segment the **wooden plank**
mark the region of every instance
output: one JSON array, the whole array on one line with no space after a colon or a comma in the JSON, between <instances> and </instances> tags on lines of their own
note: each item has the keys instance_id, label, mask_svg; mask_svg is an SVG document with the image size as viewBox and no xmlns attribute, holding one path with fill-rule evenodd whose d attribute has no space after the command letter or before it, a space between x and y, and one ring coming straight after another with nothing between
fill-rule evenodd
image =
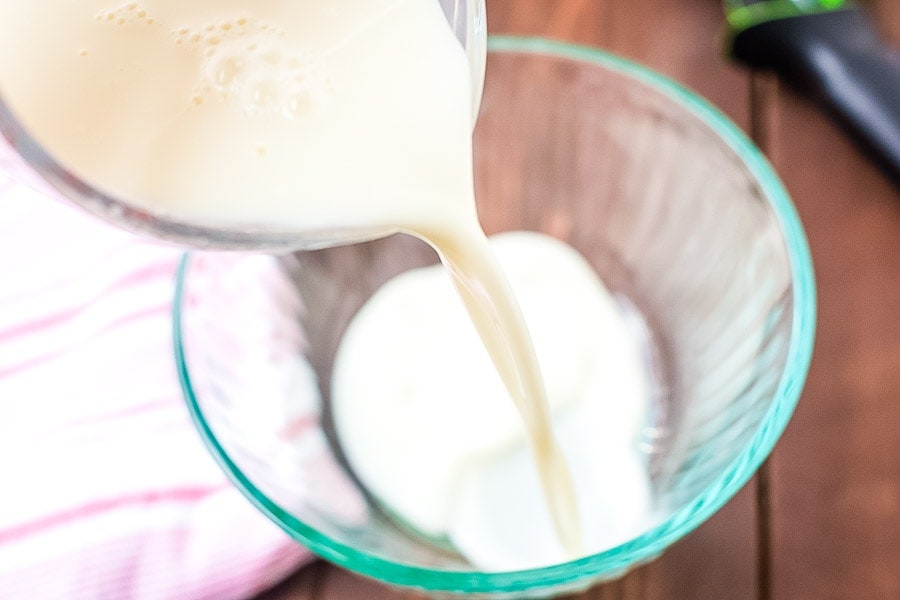
<instances>
[{"instance_id":1,"label":"wooden plank","mask_svg":"<svg viewBox=\"0 0 900 600\"><path fill-rule=\"evenodd\" d=\"M864 3L872 12L874 23L885 39L891 41L895 47L900 48L900 5L894 0L866 0Z\"/></svg>"},{"instance_id":2,"label":"wooden plank","mask_svg":"<svg viewBox=\"0 0 900 600\"><path fill-rule=\"evenodd\" d=\"M731 502L694 532L672 547L660 561L656 595L649 595L646 599L684 600L688 599L707 600L756 600L756 567L754 518L755 502L755 482L751 482Z\"/></svg>"},{"instance_id":3,"label":"wooden plank","mask_svg":"<svg viewBox=\"0 0 900 600\"><path fill-rule=\"evenodd\" d=\"M286 581L274 588L258 596L256 600L316 600L322 597L326 581L333 572L340 571L320 560L298 571L298 572Z\"/></svg>"},{"instance_id":4,"label":"wooden plank","mask_svg":"<svg viewBox=\"0 0 900 600\"><path fill-rule=\"evenodd\" d=\"M776 570L774 584L778 597L796 599L855 598L900 598L900 413L896 404L900 395L900 275L900 196L834 127L803 101L786 92L781 97L783 123L778 142L777 165L805 221L816 268L819 296L818 338L806 392L773 461Z\"/></svg>"},{"instance_id":5,"label":"wooden plank","mask_svg":"<svg viewBox=\"0 0 900 600\"><path fill-rule=\"evenodd\" d=\"M724 45L725 23L721 3L714 0L643 0L639 2L609 2L608 16L611 36L606 40L595 40L600 45L615 53L642 63L692 89L712 103L745 130L749 128L749 77L747 72L724 58Z\"/></svg>"},{"instance_id":6,"label":"wooden plank","mask_svg":"<svg viewBox=\"0 0 900 600\"><path fill-rule=\"evenodd\" d=\"M584 45L599 46L611 37L611 20L607 13L615 3L610 0L554 0L538 2L529 2L521 0L487 0L488 18L488 25L490 33L534 36L551 38Z\"/></svg>"},{"instance_id":7,"label":"wooden plank","mask_svg":"<svg viewBox=\"0 0 900 600\"><path fill-rule=\"evenodd\" d=\"M805 101L784 90L779 99L780 120L775 163L794 198L806 227L816 267L819 297L819 323L815 355L803 399L773 459L774 576L773 587L777 598L798 600L858 598L900 598L900 411L897 404L900 390L900 195L842 134ZM873 2L879 27L900 44L900 4L892 0Z\"/></svg>"},{"instance_id":8,"label":"wooden plank","mask_svg":"<svg viewBox=\"0 0 900 600\"><path fill-rule=\"evenodd\" d=\"M721 59L721 34L723 30L723 15L718 4L707 0L686 0L680 1L608 2L604 12L585 16L585 19L607 18L606 28L591 43L653 68L706 97L741 126L749 126L749 79L747 73ZM672 548L654 564L639 570L621 581L605 585L581 596L579 600L610 598L626 600L654 600L696 598L728 598L736 600L756 599L756 558L754 486L750 485L708 522Z\"/></svg>"},{"instance_id":9,"label":"wooden plank","mask_svg":"<svg viewBox=\"0 0 900 600\"><path fill-rule=\"evenodd\" d=\"M756 574L757 592L758 600L773 600L772 579L772 526L771 468L768 459L760 468L755 478L756 488L755 492L756 558L757 569ZM772 155L777 124L778 81L774 74L756 72L751 74L750 109L750 135L757 146L769 155Z\"/></svg>"}]
</instances>

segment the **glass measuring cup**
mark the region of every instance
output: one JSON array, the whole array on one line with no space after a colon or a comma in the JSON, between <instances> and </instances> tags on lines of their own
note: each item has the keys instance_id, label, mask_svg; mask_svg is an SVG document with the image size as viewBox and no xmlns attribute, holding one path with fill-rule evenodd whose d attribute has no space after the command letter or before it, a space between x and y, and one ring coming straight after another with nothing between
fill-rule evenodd
<instances>
[{"instance_id":1,"label":"glass measuring cup","mask_svg":"<svg viewBox=\"0 0 900 600\"><path fill-rule=\"evenodd\" d=\"M204 248L282 251L332 246L379 237L383 232L369 230L307 231L245 223L218 225L178 218L141 208L124 198L109 195L62 166L27 131L3 100L2 74L0 74L0 132L23 160L17 163L0 166L12 177L25 180L54 195L61 195L73 203L116 226L185 246ZM473 109L476 113L480 104L486 56L486 29L484 0L438 0L451 27L466 50L473 79Z\"/></svg>"}]
</instances>

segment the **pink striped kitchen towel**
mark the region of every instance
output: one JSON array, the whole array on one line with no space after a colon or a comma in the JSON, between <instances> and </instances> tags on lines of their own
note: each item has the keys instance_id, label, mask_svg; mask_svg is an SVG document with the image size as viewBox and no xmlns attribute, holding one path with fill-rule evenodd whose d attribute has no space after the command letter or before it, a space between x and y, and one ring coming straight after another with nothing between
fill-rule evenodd
<instances>
[{"instance_id":1,"label":"pink striped kitchen towel","mask_svg":"<svg viewBox=\"0 0 900 600\"><path fill-rule=\"evenodd\" d=\"M0 486L0 600L83 599L247 599L280 580L309 558L309 554L262 516L229 484L196 435L182 400L172 358L170 308L178 250L154 244L115 229L8 176L21 168L17 157L3 143L0 152L0 218Z\"/></svg>"}]
</instances>

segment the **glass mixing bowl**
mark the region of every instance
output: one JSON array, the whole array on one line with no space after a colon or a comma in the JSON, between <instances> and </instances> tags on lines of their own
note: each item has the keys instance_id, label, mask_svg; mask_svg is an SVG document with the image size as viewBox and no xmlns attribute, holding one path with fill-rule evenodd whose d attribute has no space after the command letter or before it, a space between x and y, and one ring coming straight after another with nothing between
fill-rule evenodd
<instances>
[{"instance_id":1,"label":"glass mixing bowl","mask_svg":"<svg viewBox=\"0 0 900 600\"><path fill-rule=\"evenodd\" d=\"M480 216L488 234L511 229L538 230L563 239L581 252L646 332L645 353L654 375L653 419L644 428L654 499L662 514L657 526L616 548L572 562L510 573L480 573L462 558L409 533L381 512L346 470L329 419L329 379L336 348L349 319L384 281L403 270L437 261L433 253L419 241L401 235L359 245L273 257L264 255L195 253L185 257L179 273L174 315L175 349L184 392L198 429L232 480L255 505L292 536L332 563L393 585L417 588L437 597L462 593L487 598L546 597L578 590L653 559L711 516L747 482L780 437L800 395L811 356L815 313L813 272L802 227L786 192L762 155L732 123L694 94L647 69L599 51L537 39L492 38L482 112L475 134L475 163Z\"/></svg>"}]
</instances>

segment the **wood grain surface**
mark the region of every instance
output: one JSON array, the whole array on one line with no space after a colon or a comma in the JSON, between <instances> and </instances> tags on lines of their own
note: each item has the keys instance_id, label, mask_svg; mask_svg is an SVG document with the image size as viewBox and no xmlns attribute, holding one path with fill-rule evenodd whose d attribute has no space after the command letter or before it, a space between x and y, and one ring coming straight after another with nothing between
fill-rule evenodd
<instances>
[{"instance_id":1,"label":"wood grain surface","mask_svg":"<svg viewBox=\"0 0 900 600\"><path fill-rule=\"evenodd\" d=\"M900 193L808 102L779 87L772 77L748 72L727 62L722 53L723 12L716 0L487 0L489 32L537 35L601 47L648 65L699 92L761 141L795 201L807 231L815 265L819 297L819 323L813 363L798 410L770 460L761 505L772 507L767 519L758 521L755 479L713 518L668 551L662 558L618 581L577 596L577 600L753 599L767 596L779 600L900 599ZM318 561L257 600L398 600L415 596L399 593ZM880 29L900 45L900 1L871 0ZM757 523L772 542L768 552L759 552ZM763 586L756 584L760 558L769 555L772 562L762 564Z\"/></svg>"}]
</instances>

